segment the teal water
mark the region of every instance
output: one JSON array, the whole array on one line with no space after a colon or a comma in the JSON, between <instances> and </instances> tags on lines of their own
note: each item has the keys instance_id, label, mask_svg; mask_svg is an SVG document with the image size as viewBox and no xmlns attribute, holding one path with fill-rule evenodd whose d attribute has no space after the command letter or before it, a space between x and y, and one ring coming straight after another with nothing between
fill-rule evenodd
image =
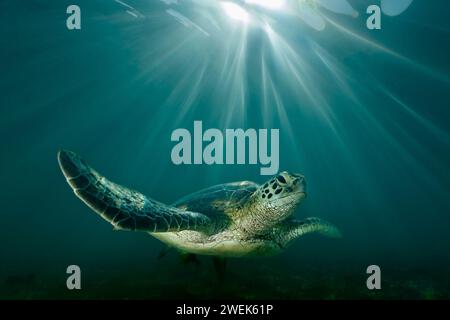
<instances>
[{"instance_id":1,"label":"teal water","mask_svg":"<svg viewBox=\"0 0 450 320\"><path fill-rule=\"evenodd\" d=\"M326 29L320 32L291 16L251 12L272 27L244 26L199 2L183 1L178 5L155 1L125 1L133 10L115 1L76 1L82 12L82 30L66 30L66 8L73 2L72 1L1 1L1 60L0 175L1 179L0 298L223 298L317 298L321 299L396 298L434 299L450 298L450 65L449 60L450 26L448 1L414 1L404 13L396 17L382 16L382 31L365 29L365 9L371 1L350 1L360 16L355 18L318 9L327 18ZM168 204L189 193L216 184L241 180L266 181L259 173L259 165L193 165L175 166L171 161L171 132L178 128L192 128L194 120L202 120L205 128L280 128L280 169L304 173L308 181L308 197L296 212L297 217L319 216L337 225L345 236L339 240L313 235L303 237L280 256L257 259L234 259L229 262L225 284L216 278L209 260L202 257L200 267L182 265L174 251L163 259L156 258L164 245L144 233L116 232L75 197L59 171L55 154L62 148L76 151L108 178ZM78 264L83 272L83 289L77 293L65 290L66 266ZM372 292L366 289L366 268L373 263L382 269L382 291ZM165 11L171 6L195 23L186 27Z\"/></svg>"}]
</instances>

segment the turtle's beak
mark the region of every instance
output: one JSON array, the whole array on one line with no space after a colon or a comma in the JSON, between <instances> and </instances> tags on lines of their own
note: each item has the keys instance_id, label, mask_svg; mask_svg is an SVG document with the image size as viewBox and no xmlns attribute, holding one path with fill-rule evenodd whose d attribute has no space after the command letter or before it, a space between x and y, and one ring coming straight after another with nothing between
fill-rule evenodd
<instances>
[{"instance_id":1,"label":"turtle's beak","mask_svg":"<svg viewBox=\"0 0 450 320\"><path fill-rule=\"evenodd\" d=\"M307 189L307 185L305 177L302 175L294 174L292 175L293 179L292 184L294 188L294 191L296 188L298 192L301 192L305 194L306 197Z\"/></svg>"}]
</instances>

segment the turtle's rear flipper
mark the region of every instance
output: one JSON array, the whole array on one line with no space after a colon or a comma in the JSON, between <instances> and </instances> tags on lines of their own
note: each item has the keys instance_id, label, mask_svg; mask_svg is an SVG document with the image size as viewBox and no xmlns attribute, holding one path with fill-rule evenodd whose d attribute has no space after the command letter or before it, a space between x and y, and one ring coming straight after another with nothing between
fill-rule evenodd
<instances>
[{"instance_id":1,"label":"turtle's rear flipper","mask_svg":"<svg viewBox=\"0 0 450 320\"><path fill-rule=\"evenodd\" d=\"M69 151L61 151L57 154L60 167L67 181L79 198L93 210L117 229L151 232L176 232L184 230L208 231L214 225L210 218L200 213L188 211L183 211L174 207L166 205L149 198L142 194L109 181L94 170L82 159L74 153Z\"/></svg>"},{"instance_id":2,"label":"turtle's rear flipper","mask_svg":"<svg viewBox=\"0 0 450 320\"><path fill-rule=\"evenodd\" d=\"M159 253L157 257L158 261L159 260L165 257L169 252L172 248L172 247L167 246L163 248Z\"/></svg>"},{"instance_id":3,"label":"turtle's rear flipper","mask_svg":"<svg viewBox=\"0 0 450 320\"><path fill-rule=\"evenodd\" d=\"M182 264L187 265L193 265L197 268L202 264L195 254L187 253L180 253L180 260Z\"/></svg>"},{"instance_id":4,"label":"turtle's rear flipper","mask_svg":"<svg viewBox=\"0 0 450 320\"><path fill-rule=\"evenodd\" d=\"M224 280L226 273L227 260L225 258L219 257L213 257L212 260L215 271L217 276L220 281Z\"/></svg>"}]
</instances>

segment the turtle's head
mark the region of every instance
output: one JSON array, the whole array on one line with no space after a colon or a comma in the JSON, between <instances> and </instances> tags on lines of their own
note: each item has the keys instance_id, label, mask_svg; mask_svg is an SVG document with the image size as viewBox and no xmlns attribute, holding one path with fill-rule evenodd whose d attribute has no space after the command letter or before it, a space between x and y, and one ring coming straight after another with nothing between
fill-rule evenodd
<instances>
[{"instance_id":1,"label":"turtle's head","mask_svg":"<svg viewBox=\"0 0 450 320\"><path fill-rule=\"evenodd\" d=\"M299 174L295 174L284 171L279 174L268 181L260 188L260 196L263 201L270 204L278 207L279 206L287 205L294 201L297 204L306 197L306 180L304 176Z\"/></svg>"},{"instance_id":2,"label":"turtle's head","mask_svg":"<svg viewBox=\"0 0 450 320\"><path fill-rule=\"evenodd\" d=\"M269 223L275 224L282 221L291 216L298 205L306 196L306 180L303 175L290 173L285 171L272 178L261 186L255 194L255 196L259 198L257 201L259 205L261 213L265 216Z\"/></svg>"}]
</instances>

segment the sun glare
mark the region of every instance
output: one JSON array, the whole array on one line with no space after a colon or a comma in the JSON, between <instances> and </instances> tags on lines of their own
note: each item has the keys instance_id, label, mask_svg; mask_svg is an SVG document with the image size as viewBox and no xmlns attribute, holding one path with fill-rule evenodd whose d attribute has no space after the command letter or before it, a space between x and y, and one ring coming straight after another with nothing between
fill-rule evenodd
<instances>
[{"instance_id":1,"label":"sun glare","mask_svg":"<svg viewBox=\"0 0 450 320\"><path fill-rule=\"evenodd\" d=\"M245 2L252 5L255 5L263 7L274 10L282 9L285 5L285 0L246 0Z\"/></svg>"},{"instance_id":2,"label":"sun glare","mask_svg":"<svg viewBox=\"0 0 450 320\"><path fill-rule=\"evenodd\" d=\"M238 20L245 23L248 23L249 19L249 15L245 9L238 5L234 3L230 2L222 2L222 6L227 15L231 18L235 20Z\"/></svg>"}]
</instances>

